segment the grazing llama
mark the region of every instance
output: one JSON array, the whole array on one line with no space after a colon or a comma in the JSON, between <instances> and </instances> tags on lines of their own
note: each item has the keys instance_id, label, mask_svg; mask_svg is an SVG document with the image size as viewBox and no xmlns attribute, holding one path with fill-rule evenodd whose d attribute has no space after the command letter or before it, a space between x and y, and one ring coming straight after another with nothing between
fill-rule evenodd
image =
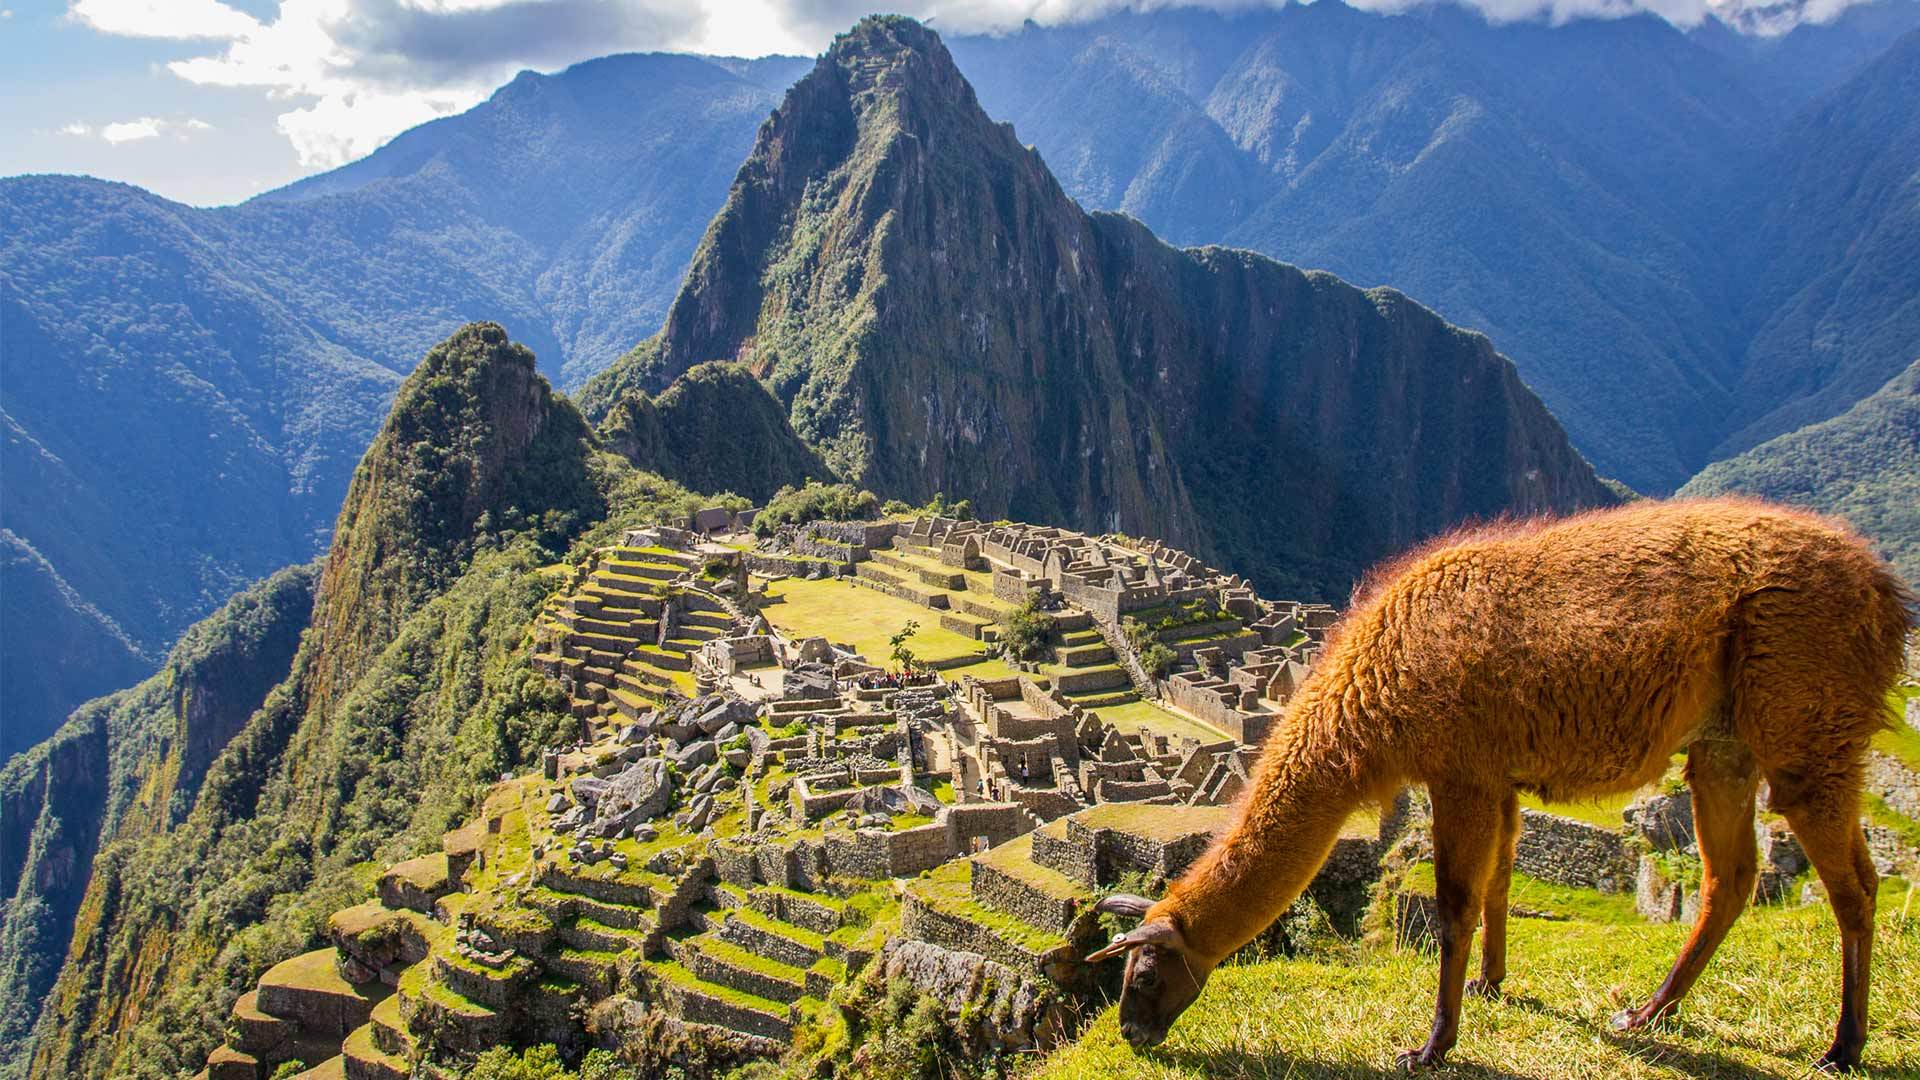
<instances>
[{"instance_id":1,"label":"grazing llama","mask_svg":"<svg viewBox=\"0 0 1920 1080\"><path fill-rule=\"evenodd\" d=\"M1674 752L1684 749L1704 875L1700 914L1671 972L1645 1005L1614 1017L1616 1028L1635 1029L1675 1010L1756 886L1755 794L1762 777L1823 881L1842 935L1843 980L1840 1019L1823 1067L1853 1069L1864 1046L1877 879L1859 822L1862 762L1873 734L1890 720L1887 699L1912 619L1904 586L1862 541L1832 521L1754 500L1646 502L1562 519L1503 523L1442 538L1371 575L1265 747L1236 822L1157 903L1125 894L1102 899L1100 909L1144 920L1089 959L1127 953L1119 1023L1136 1049L1158 1044L1219 963L1271 923L1310 883L1351 811L1419 782L1431 793L1440 977L1436 1012L1426 1045L1399 1055L1405 1067L1439 1064L1455 1043L1463 992L1495 995L1505 974L1508 893L1520 823L1518 791L1561 802L1632 790L1661 776ZM1479 978L1465 979L1476 920L1486 928Z\"/></svg>"}]
</instances>

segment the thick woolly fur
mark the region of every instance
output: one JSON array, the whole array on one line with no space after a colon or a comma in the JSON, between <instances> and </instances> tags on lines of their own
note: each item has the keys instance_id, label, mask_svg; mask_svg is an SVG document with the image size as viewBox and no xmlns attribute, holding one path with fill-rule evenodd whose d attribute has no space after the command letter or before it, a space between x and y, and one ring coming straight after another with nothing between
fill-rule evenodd
<instances>
[{"instance_id":1,"label":"thick woolly fur","mask_svg":"<svg viewBox=\"0 0 1920 1080\"><path fill-rule=\"evenodd\" d=\"M1749 500L1649 501L1563 519L1508 522L1457 533L1408 554L1368 580L1266 748L1237 823L1149 914L1179 928L1188 960L1210 967L1262 929L1309 882L1351 810L1417 782L1434 797L1436 846L1455 848L1454 867L1438 867L1443 903L1451 882L1455 907L1478 903L1496 872L1510 867L1516 789L1563 801L1633 789L1663 774L1675 752L1696 746L1689 775L1723 825L1762 777L1826 877L1858 868L1854 845L1863 760L1874 732L1890 720L1887 702L1911 619L1911 598L1891 570L1842 524L1812 514ZM1731 826L1717 851L1724 890L1740 888L1740 842ZM1860 881L1870 919L1872 884L1869 863ZM1739 904L1722 898L1718 917L1729 923ZM1676 968L1674 1000L1692 979ZM1751 849L1751 809L1743 827Z\"/></svg>"}]
</instances>

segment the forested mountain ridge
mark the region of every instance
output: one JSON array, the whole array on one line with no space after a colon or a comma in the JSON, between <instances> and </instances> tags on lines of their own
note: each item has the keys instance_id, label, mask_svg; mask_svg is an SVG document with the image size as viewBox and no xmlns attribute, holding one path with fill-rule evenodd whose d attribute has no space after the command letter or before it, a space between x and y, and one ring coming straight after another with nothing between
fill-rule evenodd
<instances>
[{"instance_id":1,"label":"forested mountain ridge","mask_svg":"<svg viewBox=\"0 0 1920 1080\"><path fill-rule=\"evenodd\" d=\"M132 682L162 656L182 629L251 581L322 551L353 470L402 378L427 347L470 319L493 318L513 327L558 374L571 363L582 378L656 328L688 255L776 93L754 79L784 80L780 63L730 64L690 56L612 56L551 76L526 73L470 112L409 131L369 158L237 206L199 210L133 188L79 177L33 176L0 180L0 381L6 385L0 526L15 534L0 593L59 600L40 618L76 627L72 634L8 635L0 693L9 717L3 755L46 735L79 701ZM64 654L103 653L100 663L56 680Z\"/></svg>"},{"instance_id":2,"label":"forested mountain ridge","mask_svg":"<svg viewBox=\"0 0 1920 1080\"><path fill-rule=\"evenodd\" d=\"M1490 334L1601 472L1649 492L1668 492L1727 449L1725 440L1759 418L1749 399L1814 393L1759 367L1781 367L1814 384L1829 365L1866 362L1880 378L1812 397L1797 411L1755 426L1744 445L1845 407L1845 393L1865 394L1908 358L1846 336L1815 346L1769 326L1761 273L1789 275L1773 289L1798 290L1802 248L1756 260L1750 253L1754 216L1778 215L1811 235L1855 235L1863 207L1786 195L1781 171L1827 159L1831 170L1854 168L1866 148L1779 143L1789 129L1822 126L1811 100L1854 78L1902 33L1920 24L1920 4L1901 1L1852 8L1828 25L1806 24L1779 38L1749 39L1713 20L1688 34L1651 15L1560 24L1496 23L1457 5L1425 5L1388 18L1330 2L1241 11L1128 13L996 38L956 38L951 45L990 114L1013 122L1083 205L1131 212L1174 243L1224 242L1413 295L1454 323ZM1912 278L1890 288L1883 295L1913 295ZM1915 161L1897 147L1885 161ZM1903 98L1878 96L1893 111Z\"/></svg>"},{"instance_id":3,"label":"forested mountain ridge","mask_svg":"<svg viewBox=\"0 0 1920 1080\"><path fill-rule=\"evenodd\" d=\"M1710 495L1738 492L1805 506L1843 517L1870 538L1915 589L1920 589L1920 359L1841 415L1775 438L1705 469L1680 490L1682 495Z\"/></svg>"},{"instance_id":4,"label":"forested mountain ridge","mask_svg":"<svg viewBox=\"0 0 1920 1080\"><path fill-rule=\"evenodd\" d=\"M581 400L592 416L612 410L620 387L656 388L709 358L736 359L764 379L789 410L793 428L844 478L886 496L921 503L939 492L972 500L981 513L1162 536L1236 566L1270 590L1337 597L1373 558L1467 516L1562 510L1612 501L1550 416L1483 336L1460 331L1390 289L1364 293L1332 278L1231 249L1173 250L1128 217L1085 213L1064 194L1038 155L988 118L937 36L908 20L869 19L841 37L768 121L698 251L661 334L590 383Z\"/></svg>"},{"instance_id":5,"label":"forested mountain ridge","mask_svg":"<svg viewBox=\"0 0 1920 1080\"><path fill-rule=\"evenodd\" d=\"M1903 205L1886 182L1911 155L1893 125L1825 124L1820 116L1899 119L1909 47L1872 64L1920 15L1914 0L1881 0L1773 39L1737 34L1713 20L1685 35L1652 18L1493 25L1448 4L1384 16L1326 3L1223 15L1177 8L948 43L991 116L1011 121L1083 205L1130 212L1176 243L1226 242L1412 295L1455 324L1489 333L1600 471L1654 493L1672 488L1715 457L1845 408L1911 358L1882 348L1906 325ZM0 658L6 753L51 731L75 704L150 671L181 630L248 582L321 551L352 470L399 380L425 348L471 318L501 320L569 386L659 327L686 261L767 112L809 61L619 55L548 76L523 74L475 110L410 131L365 159L231 208L195 210L122 185L66 176L0 179L0 379L5 381L0 583L8 618L30 606L45 634L9 635ZM1878 276L1838 271L1820 238L1859 237ZM1774 254L1729 259L1763 234ZM1777 271L1815 265L1808 281ZM1849 103L1821 114L1821 94Z\"/></svg>"}]
</instances>

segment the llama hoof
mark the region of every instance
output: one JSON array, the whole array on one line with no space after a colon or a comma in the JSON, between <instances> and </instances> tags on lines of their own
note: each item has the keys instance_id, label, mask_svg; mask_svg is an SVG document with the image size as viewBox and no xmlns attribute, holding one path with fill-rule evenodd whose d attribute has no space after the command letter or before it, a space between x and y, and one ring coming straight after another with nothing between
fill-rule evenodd
<instances>
[{"instance_id":1,"label":"llama hoof","mask_svg":"<svg viewBox=\"0 0 1920 1080\"><path fill-rule=\"evenodd\" d=\"M1625 1032L1638 1030L1647 1026L1653 1021L1654 1015L1650 1007L1633 1009L1623 1009L1611 1018L1610 1027L1617 1032Z\"/></svg>"},{"instance_id":2,"label":"llama hoof","mask_svg":"<svg viewBox=\"0 0 1920 1080\"><path fill-rule=\"evenodd\" d=\"M1491 980L1484 978L1475 978L1468 981L1465 985L1465 993L1470 996L1489 999L1498 999L1501 995L1501 985L1500 980Z\"/></svg>"},{"instance_id":3,"label":"llama hoof","mask_svg":"<svg viewBox=\"0 0 1920 1080\"><path fill-rule=\"evenodd\" d=\"M1396 1066L1408 1072L1412 1072L1443 1065L1446 1051L1423 1048L1402 1051L1396 1058Z\"/></svg>"},{"instance_id":4,"label":"llama hoof","mask_svg":"<svg viewBox=\"0 0 1920 1080\"><path fill-rule=\"evenodd\" d=\"M1815 1069L1822 1074L1856 1073L1860 1071L1860 1051L1856 1048L1844 1048L1835 1043L1816 1063Z\"/></svg>"}]
</instances>

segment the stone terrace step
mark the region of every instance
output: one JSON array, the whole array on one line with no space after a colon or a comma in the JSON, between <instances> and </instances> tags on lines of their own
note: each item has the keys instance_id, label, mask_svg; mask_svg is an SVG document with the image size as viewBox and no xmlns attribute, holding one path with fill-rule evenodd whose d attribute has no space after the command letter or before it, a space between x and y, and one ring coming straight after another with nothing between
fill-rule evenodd
<instances>
[{"instance_id":1,"label":"stone terrace step","mask_svg":"<svg viewBox=\"0 0 1920 1080\"><path fill-rule=\"evenodd\" d=\"M1068 667L1090 667L1111 663L1115 658L1112 649L1103 642L1066 648L1058 650L1059 662Z\"/></svg>"},{"instance_id":2,"label":"stone terrace step","mask_svg":"<svg viewBox=\"0 0 1920 1080\"><path fill-rule=\"evenodd\" d=\"M1043 929L1065 932L1073 923L1076 916L1096 898L1091 890L1058 871L1034 862L1034 836L1028 833L969 860L972 898L985 907Z\"/></svg>"},{"instance_id":3,"label":"stone terrace step","mask_svg":"<svg viewBox=\"0 0 1920 1080\"><path fill-rule=\"evenodd\" d=\"M685 572L686 567L664 562L609 560L602 563L598 572L617 576L639 578L660 582L669 581Z\"/></svg>"},{"instance_id":4,"label":"stone terrace step","mask_svg":"<svg viewBox=\"0 0 1920 1080\"><path fill-rule=\"evenodd\" d=\"M295 1075L291 1080L346 1080L344 1056L336 1055L317 1065Z\"/></svg>"},{"instance_id":5,"label":"stone terrace step","mask_svg":"<svg viewBox=\"0 0 1920 1080\"><path fill-rule=\"evenodd\" d=\"M541 959L541 967L547 972L570 980L587 989L591 997L600 998L611 994L619 982L620 952L558 945L551 948Z\"/></svg>"},{"instance_id":6,"label":"stone terrace step","mask_svg":"<svg viewBox=\"0 0 1920 1080\"><path fill-rule=\"evenodd\" d=\"M249 1055L264 1055L276 1049L295 1034L297 1027L293 1022L261 1011L257 1004L257 990L242 994L235 1002L229 1014L228 1032L230 1045L236 1050Z\"/></svg>"},{"instance_id":7,"label":"stone terrace step","mask_svg":"<svg viewBox=\"0 0 1920 1080\"><path fill-rule=\"evenodd\" d=\"M658 593L643 589L631 591L614 586L592 583L573 599L585 599L595 604L604 612L640 612L652 618L658 615L662 601Z\"/></svg>"},{"instance_id":8,"label":"stone terrace step","mask_svg":"<svg viewBox=\"0 0 1920 1080\"><path fill-rule=\"evenodd\" d=\"M347 1080L409 1080L412 1073L411 1064L405 1058L389 1054L375 1045L373 1038L373 1025L367 1024L350 1033L340 1047Z\"/></svg>"},{"instance_id":9,"label":"stone terrace step","mask_svg":"<svg viewBox=\"0 0 1920 1080\"><path fill-rule=\"evenodd\" d=\"M1073 694L1131 686L1131 681L1126 671L1118 663L1110 663L1104 666L1076 668L1061 673L1053 681L1064 693Z\"/></svg>"},{"instance_id":10,"label":"stone terrace step","mask_svg":"<svg viewBox=\"0 0 1920 1080\"><path fill-rule=\"evenodd\" d=\"M560 925L557 935L560 941L573 948L613 953L642 948L648 935L648 929L622 927L602 922L586 914L580 914Z\"/></svg>"},{"instance_id":11,"label":"stone terrace step","mask_svg":"<svg viewBox=\"0 0 1920 1080\"><path fill-rule=\"evenodd\" d=\"M388 988L377 982L358 988L341 977L337 968L335 948L325 948L294 957L273 967L259 980L256 1001L261 1012L297 1023L309 1034L340 1036L367 1022L373 1006L388 993Z\"/></svg>"},{"instance_id":12,"label":"stone terrace step","mask_svg":"<svg viewBox=\"0 0 1920 1080\"><path fill-rule=\"evenodd\" d=\"M773 885L762 885L754 888L747 896L748 905L767 917L795 925L818 934L827 935L840 928L845 918L845 901L825 894L805 892Z\"/></svg>"},{"instance_id":13,"label":"stone terrace step","mask_svg":"<svg viewBox=\"0 0 1920 1080\"><path fill-rule=\"evenodd\" d=\"M811 967L823 954L824 936L801 927L768 917L752 908L729 909L718 933L721 940L752 951L759 955L799 968Z\"/></svg>"},{"instance_id":14,"label":"stone terrace step","mask_svg":"<svg viewBox=\"0 0 1920 1080\"><path fill-rule=\"evenodd\" d=\"M407 1058L413 1053L414 1040L402 1017L400 996L395 994L382 1001L373 1011L370 1018L371 1037L375 1047L394 1057Z\"/></svg>"},{"instance_id":15,"label":"stone terrace step","mask_svg":"<svg viewBox=\"0 0 1920 1080\"><path fill-rule=\"evenodd\" d=\"M968 869L957 861L904 885L900 936L923 940L954 950L974 952L1023 972L1043 973L1048 955L1068 943L1066 937L1056 931L1037 927L978 903L972 896Z\"/></svg>"},{"instance_id":16,"label":"stone terrace step","mask_svg":"<svg viewBox=\"0 0 1920 1080\"><path fill-rule=\"evenodd\" d=\"M612 559L628 562L647 562L673 565L683 569L691 569L699 565L700 560L697 556L664 548L650 547L644 548L622 547L607 548L607 556Z\"/></svg>"},{"instance_id":17,"label":"stone terrace step","mask_svg":"<svg viewBox=\"0 0 1920 1080\"><path fill-rule=\"evenodd\" d=\"M790 1041L793 1025L789 1008L781 1003L703 981L679 963L661 963L648 966L647 971L668 1007L685 1021L712 1025L784 1042Z\"/></svg>"},{"instance_id":18,"label":"stone terrace step","mask_svg":"<svg viewBox=\"0 0 1920 1080\"><path fill-rule=\"evenodd\" d=\"M709 932L682 942L675 947L675 958L703 981L785 1004L797 1001L806 994L806 970L764 956L721 939Z\"/></svg>"}]
</instances>

